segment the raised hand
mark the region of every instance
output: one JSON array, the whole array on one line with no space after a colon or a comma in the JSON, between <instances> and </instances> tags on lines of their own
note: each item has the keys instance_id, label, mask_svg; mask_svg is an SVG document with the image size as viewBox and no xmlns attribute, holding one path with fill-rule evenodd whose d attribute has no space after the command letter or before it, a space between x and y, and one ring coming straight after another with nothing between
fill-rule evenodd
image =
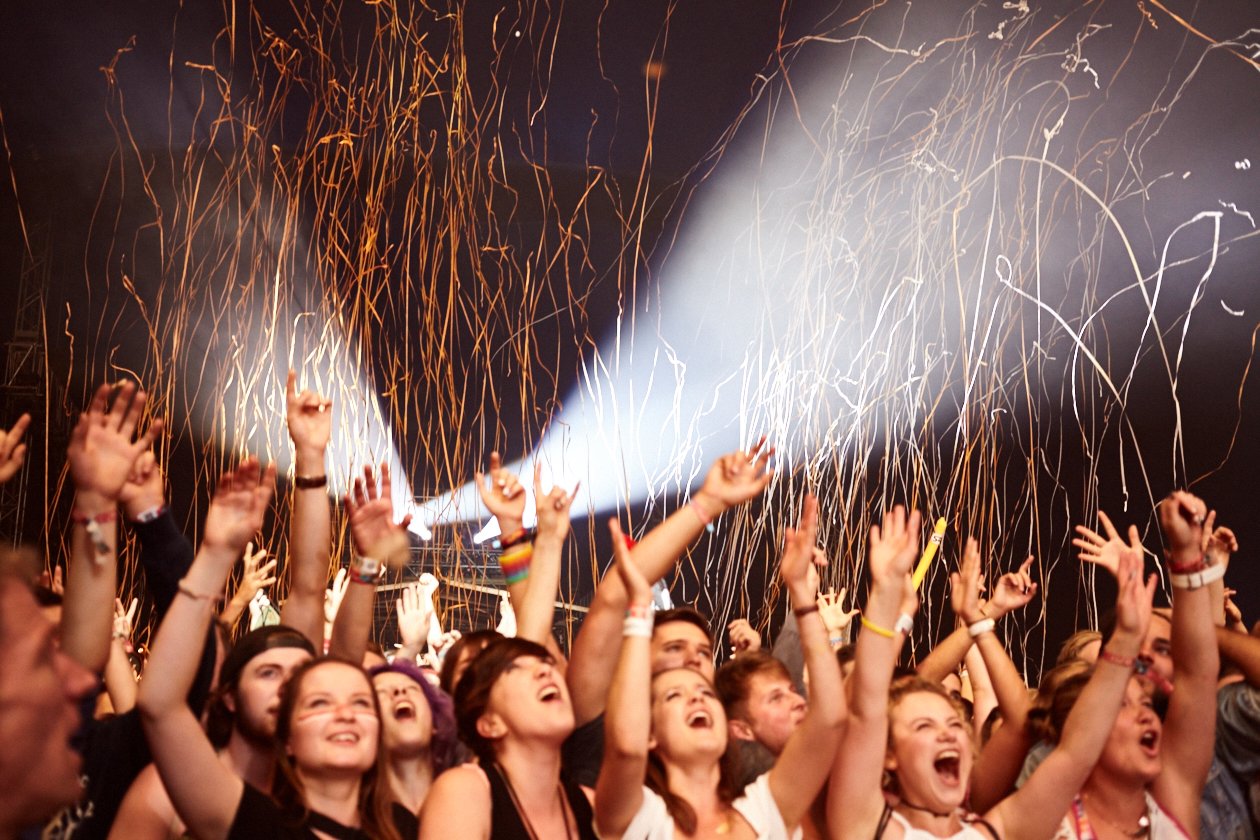
<instances>
[{"instance_id":1,"label":"raised hand","mask_svg":"<svg viewBox=\"0 0 1260 840\"><path fill-rule=\"evenodd\" d=\"M1161 502L1158 508L1160 523L1169 546L1169 553L1174 567L1184 565L1185 561L1194 559L1200 552L1204 541L1203 537L1204 525L1207 515L1207 507L1201 499L1185 491L1174 491L1171 495Z\"/></svg>"},{"instance_id":2,"label":"raised hand","mask_svg":"<svg viewBox=\"0 0 1260 840\"><path fill-rule=\"evenodd\" d=\"M609 520L609 528L612 539L617 572L629 597L627 602L632 606L646 606L652 602L651 585L631 557L618 521L614 518Z\"/></svg>"},{"instance_id":3,"label":"raised hand","mask_svg":"<svg viewBox=\"0 0 1260 840\"><path fill-rule=\"evenodd\" d=\"M500 617L495 629L502 636L510 638L517 636L517 618L508 593L504 591L500 593L499 608Z\"/></svg>"},{"instance_id":4,"label":"raised hand","mask_svg":"<svg viewBox=\"0 0 1260 840\"><path fill-rule=\"evenodd\" d=\"M343 567L338 569L328 589L325 590L324 601L324 615L326 627L325 637L327 637L336 617L341 603L349 586L349 579L347 569Z\"/></svg>"},{"instance_id":5,"label":"raised hand","mask_svg":"<svg viewBox=\"0 0 1260 840\"><path fill-rule=\"evenodd\" d=\"M331 431L332 401L316 392L305 390L298 391L296 387L297 376L295 371L289 370L286 384L286 415L289 433L297 451L322 454L329 443Z\"/></svg>"},{"instance_id":6,"label":"raised hand","mask_svg":"<svg viewBox=\"0 0 1260 840\"><path fill-rule=\"evenodd\" d=\"M1030 555L1021 565L1017 571L1005 573L1000 577L991 596L985 605L985 611L989 617L999 617L1027 605L1036 596L1038 585L1031 579L1030 570L1034 562L1034 557Z\"/></svg>"},{"instance_id":7,"label":"raised hand","mask_svg":"<svg viewBox=\"0 0 1260 840\"><path fill-rule=\"evenodd\" d=\"M738 451L723 456L716 461L707 474L701 488L693 498L695 502L702 505L709 516L717 516L728 508L749 500L762 493L773 477L775 470L767 468L768 460L774 453L773 447L766 447L764 435L748 452Z\"/></svg>"},{"instance_id":8,"label":"raised hand","mask_svg":"<svg viewBox=\"0 0 1260 840\"><path fill-rule=\"evenodd\" d=\"M818 517L818 501L813 495L807 493L804 499L801 517L798 528L785 528L785 545L780 560L780 574L791 594L794 605L799 607L815 603L817 597L816 576L811 586L810 571L820 555L815 552Z\"/></svg>"},{"instance_id":9,"label":"raised hand","mask_svg":"<svg viewBox=\"0 0 1260 840\"><path fill-rule=\"evenodd\" d=\"M980 595L983 588L980 555L977 540L973 537L968 537L959 571L951 573L951 604L955 613L965 624L970 625L989 617L981 601Z\"/></svg>"},{"instance_id":10,"label":"raised hand","mask_svg":"<svg viewBox=\"0 0 1260 840\"><path fill-rule=\"evenodd\" d=\"M256 457L250 456L240 463L235 471L229 471L221 477L206 515L203 531L202 547L222 551L234 559L241 555L245 547L261 528L274 488L276 469L274 463L262 470Z\"/></svg>"},{"instance_id":11,"label":"raised hand","mask_svg":"<svg viewBox=\"0 0 1260 840\"><path fill-rule=\"evenodd\" d=\"M873 525L871 529L868 562L873 583L902 585L904 577L909 574L912 566L918 555L921 518L919 511L915 510L907 517L904 509L900 504L883 516L882 526Z\"/></svg>"},{"instance_id":12,"label":"raised hand","mask_svg":"<svg viewBox=\"0 0 1260 840\"><path fill-rule=\"evenodd\" d=\"M419 583L412 583L403 588L395 604L398 630L403 650L414 656L424 649L427 640L432 614L432 601L423 594Z\"/></svg>"},{"instance_id":13,"label":"raised hand","mask_svg":"<svg viewBox=\"0 0 1260 840\"><path fill-rule=\"evenodd\" d=\"M360 556L371 557L389 565L405 562L410 543L406 535L406 527L411 518L409 514L400 522L395 524L389 465L383 462L380 466L379 486L370 464L364 468L364 478L355 480L352 492L343 497L356 550Z\"/></svg>"},{"instance_id":14,"label":"raised hand","mask_svg":"<svg viewBox=\"0 0 1260 840\"><path fill-rule=\"evenodd\" d=\"M112 633L114 639L126 642L130 640L134 625L134 620L138 607L139 602L138 598L133 598L129 607L124 608L120 599L115 598L115 604Z\"/></svg>"},{"instance_id":15,"label":"raised hand","mask_svg":"<svg viewBox=\"0 0 1260 840\"><path fill-rule=\"evenodd\" d=\"M87 411L82 414L72 434L67 453L71 473L78 495L92 499L103 505L111 505L117 501L135 462L143 452L149 449L164 425L160 419L154 419L142 436L133 441L133 437L140 422L147 397L145 391L137 391L134 383L126 382L117 390L111 402L112 386L104 385L97 389Z\"/></svg>"},{"instance_id":16,"label":"raised hand","mask_svg":"<svg viewBox=\"0 0 1260 840\"><path fill-rule=\"evenodd\" d=\"M1209 512L1204 524L1201 547L1206 565L1224 565L1228 568L1231 555L1239 549L1236 537L1233 531L1226 527L1215 527L1216 514L1214 510Z\"/></svg>"},{"instance_id":17,"label":"raised hand","mask_svg":"<svg viewBox=\"0 0 1260 840\"><path fill-rule=\"evenodd\" d=\"M21 440L31 421L31 415L24 413L7 433L0 432L0 484L4 484L20 470L28 447Z\"/></svg>"},{"instance_id":18,"label":"raised hand","mask_svg":"<svg viewBox=\"0 0 1260 840\"><path fill-rule=\"evenodd\" d=\"M541 462L536 462L534 468L533 484L537 518L537 538L549 537L562 541L570 529L570 509L580 487L580 481L571 494L558 485L552 487L550 491L544 494L541 485Z\"/></svg>"},{"instance_id":19,"label":"raised hand","mask_svg":"<svg viewBox=\"0 0 1260 840\"><path fill-rule=\"evenodd\" d=\"M500 529L506 534L520 527L527 500L524 488L517 477L502 466L501 455L497 451L490 454L489 473L475 472L475 482L482 502L499 523Z\"/></svg>"},{"instance_id":20,"label":"raised hand","mask_svg":"<svg viewBox=\"0 0 1260 840\"><path fill-rule=\"evenodd\" d=\"M140 454L136 460L119 495L119 499L128 517L133 520L142 513L162 507L165 503L164 475L151 449Z\"/></svg>"},{"instance_id":21,"label":"raised hand","mask_svg":"<svg viewBox=\"0 0 1260 840\"><path fill-rule=\"evenodd\" d=\"M442 647L444 635L435 604L435 596L440 586L440 582L433 574L426 572L418 577L419 595L422 607L429 613L428 641L431 651ZM454 631L457 639L459 636L458 631Z\"/></svg>"},{"instance_id":22,"label":"raised hand","mask_svg":"<svg viewBox=\"0 0 1260 840\"><path fill-rule=\"evenodd\" d=\"M1142 577L1143 565L1142 558L1126 552L1121 558L1117 577L1119 588L1116 605L1116 625L1115 636L1122 637L1129 647L1139 647L1147 632L1153 610L1153 601L1156 585L1156 575L1150 574L1143 585Z\"/></svg>"},{"instance_id":23,"label":"raised hand","mask_svg":"<svg viewBox=\"0 0 1260 840\"><path fill-rule=\"evenodd\" d=\"M262 561L267 557L268 553L266 549L260 549L255 552L252 542L247 544L243 559L243 571L238 594L244 593L242 600L246 603L254 598L259 592L276 583L275 569L278 561L274 558L264 564Z\"/></svg>"},{"instance_id":24,"label":"raised hand","mask_svg":"<svg viewBox=\"0 0 1260 840\"><path fill-rule=\"evenodd\" d=\"M1115 577L1122 558L1128 556L1141 560L1143 552L1137 527L1130 524L1128 544L1122 539L1110 519L1103 511L1099 510L1098 516L1106 534L1105 538L1087 527L1079 525L1074 529L1080 536L1073 539L1073 543L1080 551L1078 556L1081 561L1095 564L1105 569Z\"/></svg>"},{"instance_id":25,"label":"raised hand","mask_svg":"<svg viewBox=\"0 0 1260 840\"><path fill-rule=\"evenodd\" d=\"M831 638L836 639L843 638L855 617L861 613L859 609L846 610L844 606L847 589L843 587L837 595L834 590L819 596L818 601L821 616Z\"/></svg>"},{"instance_id":26,"label":"raised hand","mask_svg":"<svg viewBox=\"0 0 1260 840\"><path fill-rule=\"evenodd\" d=\"M741 654L757 652L762 648L762 642L761 635L754 629L746 618L739 618L730 622L727 627L728 636L731 646L733 655L737 656Z\"/></svg>"}]
</instances>

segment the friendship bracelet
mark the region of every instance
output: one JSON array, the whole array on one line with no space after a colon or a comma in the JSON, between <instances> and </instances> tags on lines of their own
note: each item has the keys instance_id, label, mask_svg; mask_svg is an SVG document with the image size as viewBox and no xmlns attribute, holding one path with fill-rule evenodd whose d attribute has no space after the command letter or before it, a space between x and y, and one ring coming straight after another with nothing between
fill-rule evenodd
<instances>
[{"instance_id":1,"label":"friendship bracelet","mask_svg":"<svg viewBox=\"0 0 1260 840\"><path fill-rule=\"evenodd\" d=\"M906 613L901 613L894 625L894 631L902 633L904 635L908 636L912 633L914 625L913 617Z\"/></svg>"},{"instance_id":2,"label":"friendship bracelet","mask_svg":"<svg viewBox=\"0 0 1260 840\"><path fill-rule=\"evenodd\" d=\"M1169 579L1172 587L1176 589L1187 590L1196 590L1222 578L1227 570L1224 563L1191 572L1187 574L1171 574Z\"/></svg>"},{"instance_id":3,"label":"friendship bracelet","mask_svg":"<svg viewBox=\"0 0 1260 840\"><path fill-rule=\"evenodd\" d=\"M1128 669L1132 670L1136 663L1136 658L1132 656L1124 656L1103 648L1100 652L1099 659L1106 662Z\"/></svg>"},{"instance_id":4,"label":"friendship bracelet","mask_svg":"<svg viewBox=\"0 0 1260 840\"><path fill-rule=\"evenodd\" d=\"M307 476L295 475L293 482L295 487L299 489L317 489L325 487L327 483L327 477L325 473L324 475Z\"/></svg>"},{"instance_id":5,"label":"friendship bracelet","mask_svg":"<svg viewBox=\"0 0 1260 840\"><path fill-rule=\"evenodd\" d=\"M820 608L817 602L811 602L809 604L793 607L793 613L798 619L813 613L819 612Z\"/></svg>"},{"instance_id":6,"label":"friendship bracelet","mask_svg":"<svg viewBox=\"0 0 1260 840\"><path fill-rule=\"evenodd\" d=\"M374 586L385 574L385 564L375 558L358 556L351 560L348 570L348 576L351 582Z\"/></svg>"},{"instance_id":7,"label":"friendship bracelet","mask_svg":"<svg viewBox=\"0 0 1260 840\"><path fill-rule=\"evenodd\" d=\"M713 518L696 499L692 498L688 504L707 531L711 532L714 530L712 522Z\"/></svg>"},{"instance_id":8,"label":"friendship bracelet","mask_svg":"<svg viewBox=\"0 0 1260 840\"><path fill-rule=\"evenodd\" d=\"M651 618L645 617L639 617L627 615L623 622L623 637L630 638L641 638L650 639L653 634L653 622Z\"/></svg>"},{"instance_id":9,"label":"friendship bracelet","mask_svg":"<svg viewBox=\"0 0 1260 840\"><path fill-rule=\"evenodd\" d=\"M497 546L501 549L507 549L525 542L532 542L536 535L536 529L527 529L522 527L506 535L501 535L497 542Z\"/></svg>"},{"instance_id":10,"label":"friendship bracelet","mask_svg":"<svg viewBox=\"0 0 1260 840\"><path fill-rule=\"evenodd\" d=\"M1169 558L1170 561L1169 566L1170 572L1177 574L1182 574L1199 571L1205 568L1205 556L1201 553L1195 561L1179 566L1171 562L1171 555Z\"/></svg>"},{"instance_id":11,"label":"friendship bracelet","mask_svg":"<svg viewBox=\"0 0 1260 840\"><path fill-rule=\"evenodd\" d=\"M190 587L185 579L181 578L177 585L177 592L184 595L190 599L212 603L219 600L219 596L215 595L198 593Z\"/></svg>"},{"instance_id":12,"label":"friendship bracelet","mask_svg":"<svg viewBox=\"0 0 1260 840\"><path fill-rule=\"evenodd\" d=\"M992 618L985 618L968 626L968 632L970 637L974 639L987 632L993 631L996 625L996 621Z\"/></svg>"},{"instance_id":13,"label":"friendship bracelet","mask_svg":"<svg viewBox=\"0 0 1260 840\"><path fill-rule=\"evenodd\" d=\"M895 633L891 630L880 626L869 620L865 616L861 616L860 622L863 627L875 633L880 636L890 639L895 638Z\"/></svg>"}]
</instances>

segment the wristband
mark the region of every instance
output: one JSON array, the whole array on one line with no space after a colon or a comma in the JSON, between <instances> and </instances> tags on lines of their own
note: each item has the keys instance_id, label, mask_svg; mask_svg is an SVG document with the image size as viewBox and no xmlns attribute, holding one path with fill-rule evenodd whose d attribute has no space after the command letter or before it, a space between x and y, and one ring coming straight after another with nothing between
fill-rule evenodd
<instances>
[{"instance_id":1,"label":"wristband","mask_svg":"<svg viewBox=\"0 0 1260 840\"><path fill-rule=\"evenodd\" d=\"M145 510L136 515L130 522L142 524L150 523L156 520L166 513L168 509L167 505L163 504Z\"/></svg>"},{"instance_id":2,"label":"wristband","mask_svg":"<svg viewBox=\"0 0 1260 840\"><path fill-rule=\"evenodd\" d=\"M713 518L694 497L688 502L688 506L691 508L707 531L713 532Z\"/></svg>"},{"instance_id":3,"label":"wristband","mask_svg":"<svg viewBox=\"0 0 1260 840\"><path fill-rule=\"evenodd\" d=\"M116 521L117 516L116 511L109 510L93 515L88 515L73 509L70 516L72 523L74 524L87 526L91 524L108 524Z\"/></svg>"},{"instance_id":4,"label":"wristband","mask_svg":"<svg viewBox=\"0 0 1260 840\"><path fill-rule=\"evenodd\" d=\"M352 559L348 569L348 575L351 581L363 584L375 585L385 574L385 565L379 560L369 557L358 556Z\"/></svg>"},{"instance_id":5,"label":"wristband","mask_svg":"<svg viewBox=\"0 0 1260 840\"><path fill-rule=\"evenodd\" d=\"M800 618L813 613L819 612L820 608L816 601L804 605L793 607L793 614L798 618Z\"/></svg>"},{"instance_id":6,"label":"wristband","mask_svg":"<svg viewBox=\"0 0 1260 840\"><path fill-rule=\"evenodd\" d=\"M177 585L177 592L184 595L190 599L209 602L213 602L219 600L219 596L210 594L198 593L190 587L185 579L181 578Z\"/></svg>"},{"instance_id":7,"label":"wristband","mask_svg":"<svg viewBox=\"0 0 1260 840\"><path fill-rule=\"evenodd\" d=\"M536 529L527 529L522 527L511 533L506 535L502 535L496 542L496 547L503 549L507 549L522 543L528 542L532 543L536 535Z\"/></svg>"},{"instance_id":8,"label":"wristband","mask_svg":"<svg viewBox=\"0 0 1260 840\"><path fill-rule=\"evenodd\" d=\"M1099 654L1099 660L1107 662L1130 670L1134 669L1137 659L1134 657L1117 654L1103 647Z\"/></svg>"},{"instance_id":9,"label":"wristband","mask_svg":"<svg viewBox=\"0 0 1260 840\"><path fill-rule=\"evenodd\" d=\"M523 581L528 577L532 558L533 548L531 543L522 543L511 548L500 555L499 562L500 568L508 584L513 584Z\"/></svg>"},{"instance_id":10,"label":"wristband","mask_svg":"<svg viewBox=\"0 0 1260 840\"><path fill-rule=\"evenodd\" d=\"M632 604L627 607L625 618L637 618L652 619L654 611L654 606L650 601L647 604L639 605Z\"/></svg>"},{"instance_id":11,"label":"wristband","mask_svg":"<svg viewBox=\"0 0 1260 840\"><path fill-rule=\"evenodd\" d=\"M1170 583L1173 588L1184 590L1195 590L1220 579L1224 576L1226 569L1224 563L1183 574L1170 574Z\"/></svg>"},{"instance_id":12,"label":"wristband","mask_svg":"<svg viewBox=\"0 0 1260 840\"><path fill-rule=\"evenodd\" d=\"M307 476L303 476L299 475L294 477L293 482L294 486L299 489L317 489L325 487L327 483L327 475Z\"/></svg>"},{"instance_id":13,"label":"wristband","mask_svg":"<svg viewBox=\"0 0 1260 840\"><path fill-rule=\"evenodd\" d=\"M630 638L641 638L650 639L653 634L653 619L646 617L628 616L623 620L623 637Z\"/></svg>"},{"instance_id":14,"label":"wristband","mask_svg":"<svg viewBox=\"0 0 1260 840\"><path fill-rule=\"evenodd\" d=\"M993 631L996 625L996 621L992 618L985 618L968 626L968 633L971 638L974 639L987 632Z\"/></svg>"},{"instance_id":15,"label":"wristband","mask_svg":"<svg viewBox=\"0 0 1260 840\"><path fill-rule=\"evenodd\" d=\"M848 643L848 640L843 636L833 636L829 638L829 644L833 649L844 645Z\"/></svg>"},{"instance_id":16,"label":"wristband","mask_svg":"<svg viewBox=\"0 0 1260 840\"><path fill-rule=\"evenodd\" d=\"M880 636L891 639L895 637L895 633L891 630L880 626L869 620L865 616L861 616L860 622L863 627L875 633Z\"/></svg>"},{"instance_id":17,"label":"wristband","mask_svg":"<svg viewBox=\"0 0 1260 840\"><path fill-rule=\"evenodd\" d=\"M901 613L893 627L894 631L899 632L907 636L911 634L914 626L913 617L905 613Z\"/></svg>"}]
</instances>

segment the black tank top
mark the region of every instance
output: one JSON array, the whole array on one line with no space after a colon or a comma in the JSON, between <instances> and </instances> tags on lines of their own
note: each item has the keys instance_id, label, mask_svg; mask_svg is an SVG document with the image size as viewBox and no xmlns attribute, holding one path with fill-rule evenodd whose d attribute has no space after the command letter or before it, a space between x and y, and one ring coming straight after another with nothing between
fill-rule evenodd
<instances>
[{"instance_id":1,"label":"black tank top","mask_svg":"<svg viewBox=\"0 0 1260 840\"><path fill-rule=\"evenodd\" d=\"M481 761L480 765L489 780L492 802L491 827L490 840L533 840L521 816L517 811L506 781L494 764ZM593 813L589 802L579 786L568 778L562 771L561 780L562 789L571 811L576 820L576 828L578 840L597 840L593 827Z\"/></svg>"}]
</instances>

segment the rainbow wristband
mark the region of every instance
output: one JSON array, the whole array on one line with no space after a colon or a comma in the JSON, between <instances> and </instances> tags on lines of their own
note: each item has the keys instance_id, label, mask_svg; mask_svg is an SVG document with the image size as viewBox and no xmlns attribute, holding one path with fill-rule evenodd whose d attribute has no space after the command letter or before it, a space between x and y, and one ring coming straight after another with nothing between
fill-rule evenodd
<instances>
[{"instance_id":1,"label":"rainbow wristband","mask_svg":"<svg viewBox=\"0 0 1260 840\"><path fill-rule=\"evenodd\" d=\"M522 543L502 553L499 558L499 564L506 581L510 585L523 581L528 577L532 558L533 549L532 544Z\"/></svg>"}]
</instances>

